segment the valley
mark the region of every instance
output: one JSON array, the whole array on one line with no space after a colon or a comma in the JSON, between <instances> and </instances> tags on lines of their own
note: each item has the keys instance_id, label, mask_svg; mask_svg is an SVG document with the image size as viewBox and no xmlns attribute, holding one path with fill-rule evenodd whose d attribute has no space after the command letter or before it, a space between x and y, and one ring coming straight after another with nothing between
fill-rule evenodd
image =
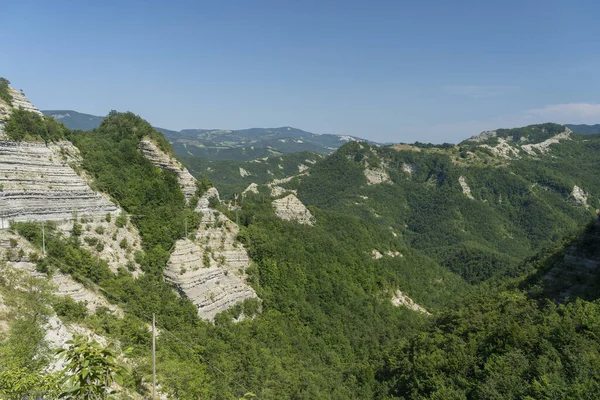
<instances>
[{"instance_id":1,"label":"valley","mask_svg":"<svg viewBox=\"0 0 600 400\"><path fill-rule=\"evenodd\" d=\"M483 132L457 144L380 144L337 135L317 135L287 127L274 129L169 131L156 129L136 114L113 112L101 120L63 110L43 116L21 92L8 88L9 100L0 100L0 381L0 399L13 387L17 397L60 390L62 367L53 353L79 334L115 349L128 368L125 380L115 385L119 398L148 398L151 388L150 323L154 314L158 322L157 371L161 398L260 399L368 399L581 398L600 391L600 306L598 302L600 181L600 135L553 123ZM68 115L82 125L74 131L60 123ZM17 340L24 335L30 338L24 345Z\"/></svg>"}]
</instances>

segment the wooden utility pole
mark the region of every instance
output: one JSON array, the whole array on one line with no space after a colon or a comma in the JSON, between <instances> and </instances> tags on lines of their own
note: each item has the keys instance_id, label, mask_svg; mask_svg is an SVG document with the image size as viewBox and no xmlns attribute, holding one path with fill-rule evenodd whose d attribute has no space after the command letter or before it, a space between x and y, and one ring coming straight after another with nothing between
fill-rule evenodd
<instances>
[{"instance_id":1,"label":"wooden utility pole","mask_svg":"<svg viewBox=\"0 0 600 400\"><path fill-rule=\"evenodd\" d=\"M44 221L42 221L42 248L44 257L46 255L45 246L45 232Z\"/></svg>"},{"instance_id":2,"label":"wooden utility pole","mask_svg":"<svg viewBox=\"0 0 600 400\"><path fill-rule=\"evenodd\" d=\"M156 361L155 348L156 350L155 341L156 334L155 331L156 331L155 324L155 313L153 313L152 326L152 400L156 400Z\"/></svg>"}]
</instances>

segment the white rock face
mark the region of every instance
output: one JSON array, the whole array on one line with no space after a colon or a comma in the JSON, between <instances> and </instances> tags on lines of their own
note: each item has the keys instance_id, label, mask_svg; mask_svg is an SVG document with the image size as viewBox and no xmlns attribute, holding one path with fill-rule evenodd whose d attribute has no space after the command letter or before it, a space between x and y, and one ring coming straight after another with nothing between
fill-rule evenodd
<instances>
[{"instance_id":1,"label":"white rock face","mask_svg":"<svg viewBox=\"0 0 600 400\"><path fill-rule=\"evenodd\" d=\"M572 194L571 194L574 199L580 204L587 208L588 206L588 196L581 188L576 185L573 188Z\"/></svg>"},{"instance_id":2,"label":"white rock face","mask_svg":"<svg viewBox=\"0 0 600 400\"><path fill-rule=\"evenodd\" d=\"M387 182L391 182L390 178L386 171L382 168L378 169L368 168L368 167L364 169L364 174L367 179L367 184L372 185L379 184Z\"/></svg>"},{"instance_id":3,"label":"white rock face","mask_svg":"<svg viewBox=\"0 0 600 400\"><path fill-rule=\"evenodd\" d=\"M259 193L258 186L256 183L252 183L241 193L246 194L251 192L252 193L258 194Z\"/></svg>"},{"instance_id":4,"label":"white rock face","mask_svg":"<svg viewBox=\"0 0 600 400\"><path fill-rule=\"evenodd\" d=\"M404 163L402 165L402 170L410 175L411 175L415 172L416 168L414 164L410 164Z\"/></svg>"},{"instance_id":5,"label":"white rock face","mask_svg":"<svg viewBox=\"0 0 600 400\"><path fill-rule=\"evenodd\" d=\"M473 136L468 140L472 141L479 142L498 136L496 131L484 131L479 134L479 135Z\"/></svg>"},{"instance_id":6,"label":"white rock face","mask_svg":"<svg viewBox=\"0 0 600 400\"><path fill-rule=\"evenodd\" d=\"M397 251L393 251L389 250L385 253L387 256L394 257L403 257L403 254Z\"/></svg>"},{"instance_id":7,"label":"white rock face","mask_svg":"<svg viewBox=\"0 0 600 400\"><path fill-rule=\"evenodd\" d=\"M309 167L303 164L302 164L298 165L299 174L300 173L301 173L309 169Z\"/></svg>"},{"instance_id":8,"label":"white rock face","mask_svg":"<svg viewBox=\"0 0 600 400\"><path fill-rule=\"evenodd\" d=\"M250 175L250 173L248 171L241 167L239 167L239 172L241 177L245 177Z\"/></svg>"},{"instance_id":9,"label":"white rock face","mask_svg":"<svg viewBox=\"0 0 600 400\"><path fill-rule=\"evenodd\" d=\"M373 249L371 253L372 254L372 258L376 260L379 259L380 259L384 256L376 249Z\"/></svg>"},{"instance_id":10,"label":"white rock face","mask_svg":"<svg viewBox=\"0 0 600 400\"><path fill-rule=\"evenodd\" d=\"M149 139L143 139L140 143L139 147L143 154L154 164L164 169L172 171L177 174L180 187L186 198L188 200L193 197L196 191L195 179L183 165L176 159L163 152L154 142Z\"/></svg>"},{"instance_id":11,"label":"white rock face","mask_svg":"<svg viewBox=\"0 0 600 400\"><path fill-rule=\"evenodd\" d=\"M6 228L9 220L22 221L31 221L53 220L58 221L71 219L74 212L80 215L102 216L108 213L115 214L120 213L118 207L109 201L107 197L92 190L84 179L79 176L68 164L57 155L60 151L61 146L67 146L71 144L51 144L19 142L0 141L0 184L2 188L0 193L0 227Z\"/></svg>"},{"instance_id":12,"label":"white rock face","mask_svg":"<svg viewBox=\"0 0 600 400\"><path fill-rule=\"evenodd\" d=\"M283 220L294 221L301 224L314 225L314 219L309 211L299 199L294 194L290 194L285 197L280 199L274 200L272 204L275 210L276 215Z\"/></svg>"},{"instance_id":13,"label":"white rock face","mask_svg":"<svg viewBox=\"0 0 600 400\"><path fill-rule=\"evenodd\" d=\"M43 114L35 107L32 104L26 97L23 93L13 88L9 88L10 93L12 96L12 107L16 109L22 108L23 109L37 114L43 117Z\"/></svg>"},{"instance_id":14,"label":"white rock face","mask_svg":"<svg viewBox=\"0 0 600 400\"><path fill-rule=\"evenodd\" d=\"M431 315L425 308L421 306L414 302L411 298L404 294L400 290L396 290L392 299L392 304L395 306L404 306L414 311L420 312L427 315Z\"/></svg>"},{"instance_id":15,"label":"white rock face","mask_svg":"<svg viewBox=\"0 0 600 400\"><path fill-rule=\"evenodd\" d=\"M22 221L37 221L48 220L61 221L71 219L73 214L96 216L119 213L118 207L105 196L92 190L86 181L84 174L78 175L71 166L78 163L78 150L69 142L50 144L31 142L17 142L6 140L0 140L0 229L7 228L9 220ZM41 112L31 105L22 93L12 89L13 105L41 115ZM0 125L4 125L4 121L11 114L12 109L2 102L0 113Z\"/></svg>"},{"instance_id":16,"label":"white rock face","mask_svg":"<svg viewBox=\"0 0 600 400\"><path fill-rule=\"evenodd\" d=\"M87 288L69 276L57 271L53 273L51 279L54 284L56 289L54 293L59 296L66 296L70 297L77 302L85 302L89 313L95 313L98 308L105 307L114 312L121 317L123 314L122 310L116 306L110 303L101 295L91 289ZM32 276L38 278L47 278L47 275L36 271L34 263L26 261L19 261L15 262L7 262L7 265L15 269L26 271Z\"/></svg>"},{"instance_id":17,"label":"white rock face","mask_svg":"<svg viewBox=\"0 0 600 400\"><path fill-rule=\"evenodd\" d=\"M496 155L508 159L519 158L519 150L509 144L506 140L502 138L498 138L498 143L496 146L492 146L485 144L479 146L485 148L492 150L491 151Z\"/></svg>"},{"instance_id":18,"label":"white rock face","mask_svg":"<svg viewBox=\"0 0 600 400\"><path fill-rule=\"evenodd\" d=\"M572 132L569 128L565 128L565 131L554 136L542 142L534 144L527 144L520 147L527 153L534 156L538 154L533 150L536 149L543 153L547 153L551 145L555 144L560 142L560 140L569 139Z\"/></svg>"},{"instance_id":19,"label":"white rock face","mask_svg":"<svg viewBox=\"0 0 600 400\"><path fill-rule=\"evenodd\" d=\"M239 230L237 225L220 212L209 207L209 199L213 197L220 198L216 188L210 188L200 199L196 210L202 213L202 219L195 240L181 239L176 244L165 272L166 279L176 285L180 292L192 301L198 308L198 313L201 318L212 321L217 313L224 311L238 303L248 299L257 297L256 293L245 281L245 271L250 262L247 252L241 244L235 240Z\"/></svg>"},{"instance_id":20,"label":"white rock face","mask_svg":"<svg viewBox=\"0 0 600 400\"><path fill-rule=\"evenodd\" d=\"M464 176L460 176L458 180L462 190L463 194L467 197L473 200L474 200L474 198L471 193L471 190L466 181L466 179Z\"/></svg>"}]
</instances>

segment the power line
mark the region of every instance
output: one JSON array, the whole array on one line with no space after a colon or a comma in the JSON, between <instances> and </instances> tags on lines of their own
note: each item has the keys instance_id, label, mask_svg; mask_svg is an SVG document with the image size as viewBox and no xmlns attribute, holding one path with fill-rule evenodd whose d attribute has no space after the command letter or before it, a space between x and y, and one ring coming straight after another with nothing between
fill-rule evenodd
<instances>
[{"instance_id":1,"label":"power line","mask_svg":"<svg viewBox=\"0 0 600 400\"><path fill-rule=\"evenodd\" d=\"M237 388L242 389L243 392L248 393L250 390L233 379L233 377L229 375L218 367L210 362L205 357L198 353L196 351L191 345L170 331L163 325L154 320L154 325L159 327L163 331L167 333L189 350L192 354L196 354L201 360L201 361L233 383ZM84 280L96 289L111 298L118 303L128 303L125 299L120 298L94 283L86 277L82 277L79 273L77 277ZM152 318L144 312L138 309L137 311L141 316L132 311L122 309L123 311L143 320L151 320ZM260 396L254 395L254 399L260 400Z\"/></svg>"}]
</instances>

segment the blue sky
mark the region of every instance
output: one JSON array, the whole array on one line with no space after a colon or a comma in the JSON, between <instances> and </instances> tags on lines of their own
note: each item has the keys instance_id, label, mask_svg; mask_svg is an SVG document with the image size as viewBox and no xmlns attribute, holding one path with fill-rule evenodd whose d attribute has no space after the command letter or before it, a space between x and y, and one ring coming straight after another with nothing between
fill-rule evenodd
<instances>
[{"instance_id":1,"label":"blue sky","mask_svg":"<svg viewBox=\"0 0 600 400\"><path fill-rule=\"evenodd\" d=\"M171 129L196 128L238 129L252 127L292 126L318 133L349 134L385 142L456 142L483 130L550 121L562 123L600 123L600 34L597 21L600 5L595 1L309 1L109 1L21 1L2 4L0 75L6 77L40 109L70 109L103 116L112 109L136 112L155 125Z\"/></svg>"}]
</instances>

